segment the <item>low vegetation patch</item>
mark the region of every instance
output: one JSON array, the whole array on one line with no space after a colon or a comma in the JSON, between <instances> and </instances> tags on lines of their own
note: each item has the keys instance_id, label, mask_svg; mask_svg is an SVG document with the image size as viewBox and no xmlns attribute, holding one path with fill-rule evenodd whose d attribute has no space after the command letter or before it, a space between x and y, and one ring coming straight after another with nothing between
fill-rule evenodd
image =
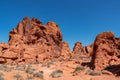
<instances>
[{"instance_id":1,"label":"low vegetation patch","mask_svg":"<svg viewBox=\"0 0 120 80\"><path fill-rule=\"evenodd\" d=\"M44 79L43 72L44 71L38 71L40 72L36 72L36 73L32 75L35 77L42 79Z\"/></svg>"},{"instance_id":2,"label":"low vegetation patch","mask_svg":"<svg viewBox=\"0 0 120 80\"><path fill-rule=\"evenodd\" d=\"M4 76L4 75L1 71L0 73L0 77Z\"/></svg>"},{"instance_id":3,"label":"low vegetation patch","mask_svg":"<svg viewBox=\"0 0 120 80\"><path fill-rule=\"evenodd\" d=\"M24 71L29 74L33 74L35 70L36 69L28 68Z\"/></svg>"},{"instance_id":4,"label":"low vegetation patch","mask_svg":"<svg viewBox=\"0 0 120 80\"><path fill-rule=\"evenodd\" d=\"M18 80L22 80L22 76L19 74L17 73L12 76Z\"/></svg>"},{"instance_id":5,"label":"low vegetation patch","mask_svg":"<svg viewBox=\"0 0 120 80\"><path fill-rule=\"evenodd\" d=\"M51 65L54 65L56 63L53 61L49 62L47 64L48 69Z\"/></svg>"},{"instance_id":6,"label":"low vegetation patch","mask_svg":"<svg viewBox=\"0 0 120 80\"><path fill-rule=\"evenodd\" d=\"M0 77L0 80L6 80L2 77Z\"/></svg>"},{"instance_id":7,"label":"low vegetation patch","mask_svg":"<svg viewBox=\"0 0 120 80\"><path fill-rule=\"evenodd\" d=\"M5 64L0 64L0 70L6 71L9 72L13 69L13 67L9 67Z\"/></svg>"},{"instance_id":8,"label":"low vegetation patch","mask_svg":"<svg viewBox=\"0 0 120 80\"><path fill-rule=\"evenodd\" d=\"M0 80L6 80L2 77L5 75L1 72L0 73Z\"/></svg>"},{"instance_id":9,"label":"low vegetation patch","mask_svg":"<svg viewBox=\"0 0 120 80\"><path fill-rule=\"evenodd\" d=\"M31 65L28 65L25 70L25 72L29 74L33 74L35 70L36 69L33 69Z\"/></svg>"},{"instance_id":10,"label":"low vegetation patch","mask_svg":"<svg viewBox=\"0 0 120 80\"><path fill-rule=\"evenodd\" d=\"M56 70L52 72L51 75L53 78L57 78L62 76L63 72L62 70Z\"/></svg>"},{"instance_id":11,"label":"low vegetation patch","mask_svg":"<svg viewBox=\"0 0 120 80\"><path fill-rule=\"evenodd\" d=\"M84 70L84 67L82 66L78 66L76 67L74 72L78 71L77 72Z\"/></svg>"},{"instance_id":12,"label":"low vegetation patch","mask_svg":"<svg viewBox=\"0 0 120 80\"><path fill-rule=\"evenodd\" d=\"M87 75L98 76L102 74L103 73L99 71L98 73L98 71L88 70L86 73Z\"/></svg>"}]
</instances>

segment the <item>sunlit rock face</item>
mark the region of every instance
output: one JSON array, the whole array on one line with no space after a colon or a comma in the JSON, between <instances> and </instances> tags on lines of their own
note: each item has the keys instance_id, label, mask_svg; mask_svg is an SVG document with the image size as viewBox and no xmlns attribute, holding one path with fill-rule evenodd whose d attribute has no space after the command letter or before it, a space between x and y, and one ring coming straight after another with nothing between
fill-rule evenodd
<instances>
[{"instance_id":1,"label":"sunlit rock face","mask_svg":"<svg viewBox=\"0 0 120 80\"><path fill-rule=\"evenodd\" d=\"M76 42L74 47L73 50L73 55L85 55L90 56L92 54L93 48L93 44L92 44L88 46L82 46L82 43L80 42Z\"/></svg>"},{"instance_id":2,"label":"sunlit rock face","mask_svg":"<svg viewBox=\"0 0 120 80\"><path fill-rule=\"evenodd\" d=\"M98 34L95 40L91 45L87 46L82 46L82 43L80 42L76 42L74 47L73 50L74 51L70 51L69 45L67 42L63 42L62 39L62 34L57 24L53 22L49 22L45 25L39 20L35 18L30 19L29 17L25 17L17 26L16 28L9 32L9 39L8 43L0 43L0 63L16 63L14 64L23 63L30 63L47 61L54 60L63 57L61 58L72 59L76 57L74 56L91 56L90 65L90 67L96 70L101 70L105 68L107 67L105 66L115 65L119 65L120 63L120 38L117 38L115 37L113 32L104 32L100 34ZM79 58L75 59L78 61L81 59Z\"/></svg>"},{"instance_id":3,"label":"sunlit rock face","mask_svg":"<svg viewBox=\"0 0 120 80\"><path fill-rule=\"evenodd\" d=\"M45 60L59 57L61 55L62 43L62 34L57 24L53 22L49 22L45 25L42 24L42 22L35 18L29 19L31 18L25 17L17 26L16 28L11 31L10 31L8 44L0 44L0 48L1 54L0 52L1 58L1 63L4 62L12 62L14 61L15 63L22 62L39 62Z\"/></svg>"},{"instance_id":4,"label":"sunlit rock face","mask_svg":"<svg viewBox=\"0 0 120 80\"><path fill-rule=\"evenodd\" d=\"M107 67L108 66L112 65L116 65L120 64L120 38L117 38L115 37L113 32L104 32L98 35L97 36L95 40L94 45L93 51L92 58L91 62L94 69L99 70L101 70Z\"/></svg>"},{"instance_id":5,"label":"sunlit rock face","mask_svg":"<svg viewBox=\"0 0 120 80\"><path fill-rule=\"evenodd\" d=\"M67 42L63 42L62 45L62 52L61 57L65 58L69 58L72 57L72 53L69 47L69 44Z\"/></svg>"}]
</instances>

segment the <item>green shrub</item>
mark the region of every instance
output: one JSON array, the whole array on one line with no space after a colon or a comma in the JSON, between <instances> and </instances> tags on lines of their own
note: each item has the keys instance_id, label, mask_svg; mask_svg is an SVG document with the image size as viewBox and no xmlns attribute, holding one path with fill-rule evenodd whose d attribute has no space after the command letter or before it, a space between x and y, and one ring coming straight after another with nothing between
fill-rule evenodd
<instances>
[{"instance_id":1,"label":"green shrub","mask_svg":"<svg viewBox=\"0 0 120 80\"><path fill-rule=\"evenodd\" d=\"M52 72L51 75L53 78L57 78L62 76L63 72L62 70L56 70Z\"/></svg>"},{"instance_id":2,"label":"green shrub","mask_svg":"<svg viewBox=\"0 0 120 80\"><path fill-rule=\"evenodd\" d=\"M12 67L8 67L8 66L4 64L0 64L0 70L1 70L9 72L13 69Z\"/></svg>"},{"instance_id":3,"label":"green shrub","mask_svg":"<svg viewBox=\"0 0 120 80\"><path fill-rule=\"evenodd\" d=\"M12 76L18 80L22 80L22 76L19 74L17 73Z\"/></svg>"},{"instance_id":4,"label":"green shrub","mask_svg":"<svg viewBox=\"0 0 120 80\"><path fill-rule=\"evenodd\" d=\"M33 74L35 70L36 69L28 68L25 70L26 73Z\"/></svg>"},{"instance_id":5,"label":"green shrub","mask_svg":"<svg viewBox=\"0 0 120 80\"><path fill-rule=\"evenodd\" d=\"M15 69L16 70L24 71L25 69L25 67L21 66L16 66Z\"/></svg>"},{"instance_id":6,"label":"green shrub","mask_svg":"<svg viewBox=\"0 0 120 80\"><path fill-rule=\"evenodd\" d=\"M43 79L44 78L43 73L43 71L38 71L40 72L36 72L36 73L32 75L35 77L39 77L37 78Z\"/></svg>"},{"instance_id":7,"label":"green shrub","mask_svg":"<svg viewBox=\"0 0 120 80\"><path fill-rule=\"evenodd\" d=\"M0 80L6 80L2 77L0 77Z\"/></svg>"},{"instance_id":8,"label":"green shrub","mask_svg":"<svg viewBox=\"0 0 120 80\"><path fill-rule=\"evenodd\" d=\"M4 76L4 75L1 71L0 73L0 77Z\"/></svg>"},{"instance_id":9,"label":"green shrub","mask_svg":"<svg viewBox=\"0 0 120 80\"><path fill-rule=\"evenodd\" d=\"M95 71L91 70L88 70L86 74L88 75L97 76L102 74L102 72Z\"/></svg>"},{"instance_id":10,"label":"green shrub","mask_svg":"<svg viewBox=\"0 0 120 80\"><path fill-rule=\"evenodd\" d=\"M50 65L54 65L56 63L53 61L49 62L48 61L47 66L49 69Z\"/></svg>"},{"instance_id":11,"label":"green shrub","mask_svg":"<svg viewBox=\"0 0 120 80\"><path fill-rule=\"evenodd\" d=\"M80 66L78 66L75 68L75 72L78 71L76 72L84 70L84 67Z\"/></svg>"},{"instance_id":12,"label":"green shrub","mask_svg":"<svg viewBox=\"0 0 120 80\"><path fill-rule=\"evenodd\" d=\"M3 76L5 75L1 72L0 73L0 80L4 80Z\"/></svg>"},{"instance_id":13,"label":"green shrub","mask_svg":"<svg viewBox=\"0 0 120 80\"><path fill-rule=\"evenodd\" d=\"M28 65L25 71L26 73L33 74L35 70L36 69L33 69L31 65Z\"/></svg>"}]
</instances>

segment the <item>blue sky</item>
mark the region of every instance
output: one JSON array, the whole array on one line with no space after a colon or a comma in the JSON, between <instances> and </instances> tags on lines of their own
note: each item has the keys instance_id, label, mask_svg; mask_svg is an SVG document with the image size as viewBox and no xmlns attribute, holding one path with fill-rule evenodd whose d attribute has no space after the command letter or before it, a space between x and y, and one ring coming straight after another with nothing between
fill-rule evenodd
<instances>
[{"instance_id":1,"label":"blue sky","mask_svg":"<svg viewBox=\"0 0 120 80\"><path fill-rule=\"evenodd\" d=\"M0 42L7 42L8 40L8 35L11 30L16 27L16 26L25 16L29 16L30 18L35 17L39 19L45 24L49 21L53 21L57 23L59 26L63 34L63 40L69 42L69 45L71 49L74 45L74 43L78 41L82 42L84 46L93 43L94 40L97 34L98 34L105 31L113 31L117 37L120 37L120 0L0 0Z\"/></svg>"}]
</instances>

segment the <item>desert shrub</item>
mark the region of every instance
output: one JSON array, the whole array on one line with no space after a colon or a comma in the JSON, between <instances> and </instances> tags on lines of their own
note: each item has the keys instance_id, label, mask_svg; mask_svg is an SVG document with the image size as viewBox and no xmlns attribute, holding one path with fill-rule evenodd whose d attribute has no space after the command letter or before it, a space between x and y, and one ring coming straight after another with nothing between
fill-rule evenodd
<instances>
[{"instance_id":1,"label":"desert shrub","mask_svg":"<svg viewBox=\"0 0 120 80\"><path fill-rule=\"evenodd\" d=\"M49 69L50 65L54 65L56 63L53 61L49 62L48 61L47 66Z\"/></svg>"},{"instance_id":2,"label":"desert shrub","mask_svg":"<svg viewBox=\"0 0 120 80\"><path fill-rule=\"evenodd\" d=\"M53 65L56 63L53 61L49 62L46 64Z\"/></svg>"},{"instance_id":3,"label":"desert shrub","mask_svg":"<svg viewBox=\"0 0 120 80\"><path fill-rule=\"evenodd\" d=\"M33 74L35 70L36 69L28 68L24 71L29 74Z\"/></svg>"},{"instance_id":4,"label":"desert shrub","mask_svg":"<svg viewBox=\"0 0 120 80\"><path fill-rule=\"evenodd\" d=\"M7 67L7 68L3 70L9 72L13 69L12 68L8 67Z\"/></svg>"},{"instance_id":5,"label":"desert shrub","mask_svg":"<svg viewBox=\"0 0 120 80\"><path fill-rule=\"evenodd\" d=\"M43 73L43 71L38 71L40 72L36 72L36 73L32 75L35 77L37 77L43 79L44 78Z\"/></svg>"},{"instance_id":6,"label":"desert shrub","mask_svg":"<svg viewBox=\"0 0 120 80\"><path fill-rule=\"evenodd\" d=\"M8 72L12 70L14 68L10 67L6 66L8 65L2 64L0 66L0 70L7 71Z\"/></svg>"},{"instance_id":7,"label":"desert shrub","mask_svg":"<svg viewBox=\"0 0 120 80\"><path fill-rule=\"evenodd\" d=\"M0 80L6 80L2 77L0 77Z\"/></svg>"},{"instance_id":8,"label":"desert shrub","mask_svg":"<svg viewBox=\"0 0 120 80\"><path fill-rule=\"evenodd\" d=\"M5 75L1 72L0 73L0 80L4 80L3 76Z\"/></svg>"},{"instance_id":9,"label":"desert shrub","mask_svg":"<svg viewBox=\"0 0 120 80\"><path fill-rule=\"evenodd\" d=\"M49 69L50 65L54 65L56 63L53 61L49 62L43 62L41 66L44 67L48 67Z\"/></svg>"},{"instance_id":10,"label":"desert shrub","mask_svg":"<svg viewBox=\"0 0 120 80\"><path fill-rule=\"evenodd\" d=\"M16 66L15 69L16 70L24 71L25 69L25 67L23 66Z\"/></svg>"},{"instance_id":11,"label":"desert shrub","mask_svg":"<svg viewBox=\"0 0 120 80\"><path fill-rule=\"evenodd\" d=\"M18 80L22 80L22 76L19 74L17 73L12 76Z\"/></svg>"},{"instance_id":12,"label":"desert shrub","mask_svg":"<svg viewBox=\"0 0 120 80\"><path fill-rule=\"evenodd\" d=\"M0 77L4 76L4 75L1 71L0 73Z\"/></svg>"},{"instance_id":13,"label":"desert shrub","mask_svg":"<svg viewBox=\"0 0 120 80\"><path fill-rule=\"evenodd\" d=\"M88 70L86 74L89 75L95 76L100 75L103 73L99 71L98 73L98 71Z\"/></svg>"},{"instance_id":14,"label":"desert shrub","mask_svg":"<svg viewBox=\"0 0 120 80\"><path fill-rule=\"evenodd\" d=\"M56 70L52 72L51 75L53 78L57 78L62 76L63 72L62 70Z\"/></svg>"},{"instance_id":15,"label":"desert shrub","mask_svg":"<svg viewBox=\"0 0 120 80\"><path fill-rule=\"evenodd\" d=\"M76 71L80 71L84 70L84 67L82 66L77 66L75 69L75 73Z\"/></svg>"},{"instance_id":16,"label":"desert shrub","mask_svg":"<svg viewBox=\"0 0 120 80\"><path fill-rule=\"evenodd\" d=\"M31 63L30 63L25 66L28 68L32 68L32 67Z\"/></svg>"},{"instance_id":17,"label":"desert shrub","mask_svg":"<svg viewBox=\"0 0 120 80\"><path fill-rule=\"evenodd\" d=\"M33 69L31 64L27 65L27 68L25 70L25 72L29 74L33 74L35 70L36 69Z\"/></svg>"},{"instance_id":18,"label":"desert shrub","mask_svg":"<svg viewBox=\"0 0 120 80\"><path fill-rule=\"evenodd\" d=\"M27 76L26 80L32 80L33 78L33 76Z\"/></svg>"}]
</instances>

